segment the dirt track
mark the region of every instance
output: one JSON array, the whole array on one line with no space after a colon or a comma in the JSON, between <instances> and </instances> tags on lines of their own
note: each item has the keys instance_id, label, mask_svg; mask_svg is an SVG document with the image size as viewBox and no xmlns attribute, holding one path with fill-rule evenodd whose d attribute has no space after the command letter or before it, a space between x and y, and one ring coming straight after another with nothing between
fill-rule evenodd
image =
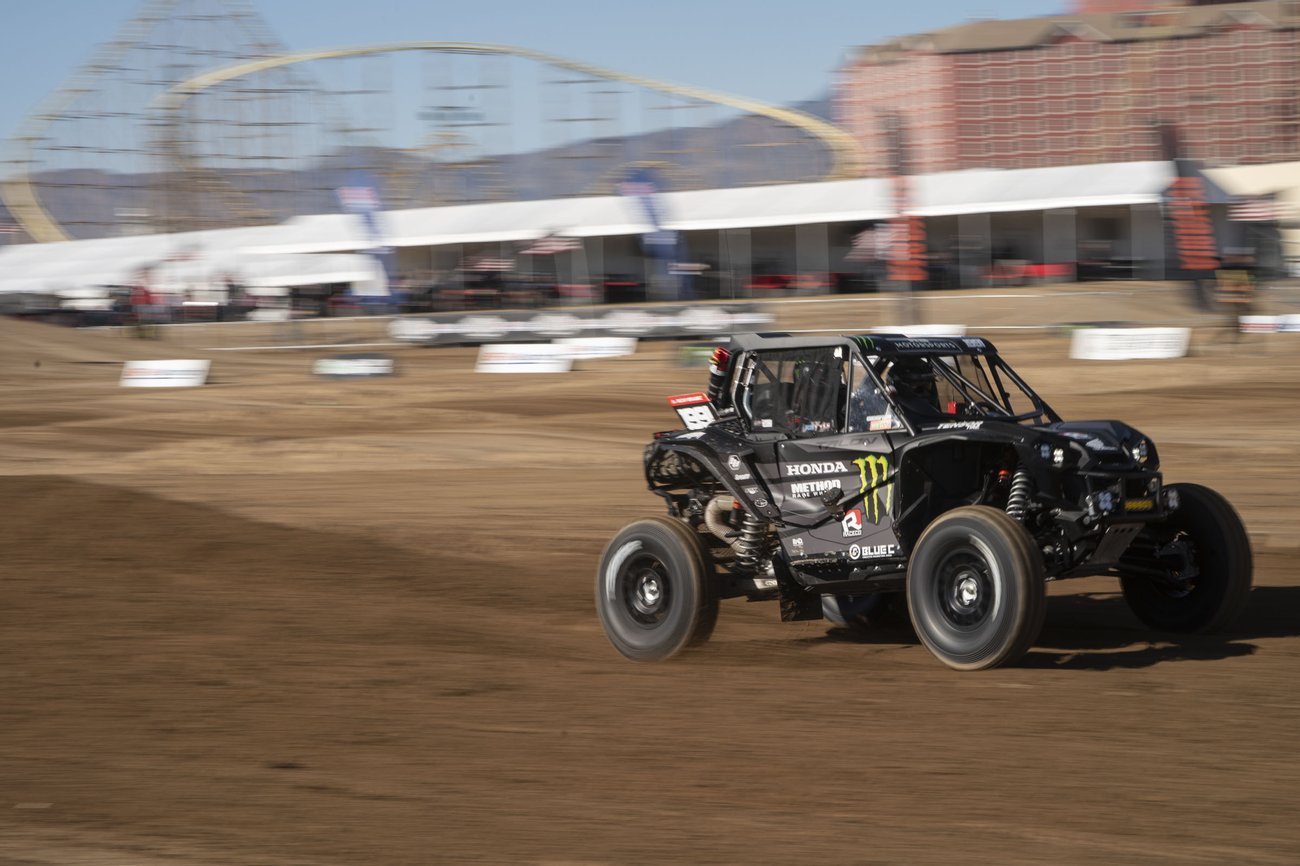
<instances>
[{"instance_id":1,"label":"dirt track","mask_svg":"<svg viewBox=\"0 0 1300 866\"><path fill-rule=\"evenodd\" d=\"M1123 417L1159 442L1167 478L1211 483L1237 503L1257 546L1256 590L1237 629L1221 637L1174 641L1145 633L1104 579L1055 584L1041 643L1022 666L977 675L946 671L905 631L858 643L817 623L779 624L774 606L726 602L714 641L668 665L631 665L604 642L589 597L601 545L625 522L660 510L640 479L639 452L650 432L673 425L662 395L701 386L703 371L676 366L670 344L647 344L634 358L588 363L570 376L488 377L472 374L473 349L400 350L401 377L362 383L312 380L309 354L214 355L213 385L189 391L128 391L115 386L121 358L197 356L170 345L0 321L0 654L0 864L153 866L486 863L579 864L733 863L1292 864L1300 861L1298 737L1300 733L1300 577L1296 564L1300 335L1257 337L1230 350L1201 330L1196 357L1165 362L1086 364L1066 360L1067 339L1047 332L990 332L1007 356L1065 417ZM1182 317L1172 298L1158 294L1045 297L996 305L933 299L934 320L1012 324ZM881 317L868 303L784 307L780 326L866 328Z\"/></svg>"}]
</instances>

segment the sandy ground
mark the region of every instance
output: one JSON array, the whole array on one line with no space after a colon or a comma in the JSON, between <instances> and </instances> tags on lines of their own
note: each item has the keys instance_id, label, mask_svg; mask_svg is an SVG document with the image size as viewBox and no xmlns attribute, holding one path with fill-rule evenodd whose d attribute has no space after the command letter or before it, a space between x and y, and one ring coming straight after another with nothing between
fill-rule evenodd
<instances>
[{"instance_id":1,"label":"sandy ground","mask_svg":"<svg viewBox=\"0 0 1300 866\"><path fill-rule=\"evenodd\" d=\"M662 396L703 386L703 370L678 366L673 343L645 344L634 358L585 363L569 376L476 376L472 349L397 349L400 377L352 383L311 378L312 352L205 353L203 330L157 343L0 320L0 863L40 866L263 864L901 864L1300 863L1298 736L1300 732L1300 545L1293 530L1300 473L1300 334L1232 339L1163 286L1107 287L926 298L928 319L979 325L1066 418L1122 417L1158 441L1167 477L1218 486L1240 509L1256 547L1256 587L1243 618L1228 635L1177 640L1144 631L1105 579L1054 584L1042 640L1021 666L978 674L948 672L903 629L861 642L818 623L780 624L774 605L726 602L714 641L665 665L632 665L608 647L591 606L594 569L603 543L626 522L661 510L640 476L640 450L652 431L675 426ZM1067 335L1006 326L1116 320L1193 322L1194 356L1161 362L1069 362ZM136 391L116 387L126 357L214 357L212 384L199 390ZM863 329L890 322L890 302L870 298L777 307L780 327Z\"/></svg>"}]
</instances>

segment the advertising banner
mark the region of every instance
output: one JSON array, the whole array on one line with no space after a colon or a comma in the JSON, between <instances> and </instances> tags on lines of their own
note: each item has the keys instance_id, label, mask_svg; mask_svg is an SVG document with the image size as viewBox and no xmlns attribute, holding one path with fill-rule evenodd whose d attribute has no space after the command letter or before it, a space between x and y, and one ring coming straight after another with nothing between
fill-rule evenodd
<instances>
[{"instance_id":1,"label":"advertising banner","mask_svg":"<svg viewBox=\"0 0 1300 866\"><path fill-rule=\"evenodd\" d=\"M1178 130L1171 124L1163 124L1158 129L1164 158L1173 163L1176 176L1163 195L1163 204L1172 257L1165 275L1171 279L1193 281L1212 281L1219 264L1218 246L1209 207L1206 182L1196 163L1184 157Z\"/></svg>"},{"instance_id":2,"label":"advertising banner","mask_svg":"<svg viewBox=\"0 0 1300 866\"><path fill-rule=\"evenodd\" d=\"M120 379L120 387L196 387L204 384L209 371L210 360L138 360L125 362Z\"/></svg>"},{"instance_id":3,"label":"advertising banner","mask_svg":"<svg viewBox=\"0 0 1300 866\"><path fill-rule=\"evenodd\" d=\"M1072 339L1070 357L1078 359L1089 360L1171 359L1185 356L1190 342L1190 328L1094 328L1075 330Z\"/></svg>"},{"instance_id":4,"label":"advertising banner","mask_svg":"<svg viewBox=\"0 0 1300 866\"><path fill-rule=\"evenodd\" d=\"M380 353L355 353L322 358L314 362L311 372L318 376L333 378L365 378L389 376L395 374L395 363L393 357Z\"/></svg>"},{"instance_id":5,"label":"advertising banner","mask_svg":"<svg viewBox=\"0 0 1300 866\"><path fill-rule=\"evenodd\" d=\"M909 212L912 206L913 194L907 156L907 141L902 117L894 112L884 117L884 129L892 176L895 216L888 222L888 279L903 290L923 289L927 278L926 260L927 246L924 220L919 216Z\"/></svg>"},{"instance_id":6,"label":"advertising banner","mask_svg":"<svg viewBox=\"0 0 1300 866\"><path fill-rule=\"evenodd\" d=\"M389 264L392 251L386 244L380 224L382 205L376 181L368 172L354 171L349 174L345 185L338 188L336 192L340 205L345 212L355 215L359 221L363 237L367 247L362 251L372 256L384 271L386 282L390 282ZM359 297L386 298L389 293L387 285L353 289L353 294Z\"/></svg>"},{"instance_id":7,"label":"advertising banner","mask_svg":"<svg viewBox=\"0 0 1300 866\"><path fill-rule=\"evenodd\" d=\"M566 373L572 369L573 356L565 347L547 343L533 343L515 344L504 343L481 346L474 371L482 373Z\"/></svg>"}]
</instances>

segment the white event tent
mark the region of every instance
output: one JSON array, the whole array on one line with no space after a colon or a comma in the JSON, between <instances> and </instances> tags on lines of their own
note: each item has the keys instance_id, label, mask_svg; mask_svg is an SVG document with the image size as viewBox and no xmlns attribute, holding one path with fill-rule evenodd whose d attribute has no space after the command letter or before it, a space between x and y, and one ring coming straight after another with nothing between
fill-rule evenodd
<instances>
[{"instance_id":1,"label":"white event tent","mask_svg":"<svg viewBox=\"0 0 1300 866\"><path fill-rule=\"evenodd\" d=\"M323 214L295 218L278 225L0 247L0 292L39 292L77 297L100 287L129 284L141 267L153 266L181 281L215 280L227 272L249 287L280 287L345 282L373 291L375 279L383 279L372 257L358 254L370 246L355 215ZM1033 219L1097 208L1132 208L1133 236L1163 259L1163 241L1158 204L1174 173L1168 162L1135 162L1016 170L970 170L912 177L912 213L936 219L982 217L986 233L989 215L1022 213ZM620 195L448 206L389 211L378 214L385 245L399 249L526 241L553 234L577 238L618 238L650 231L638 201ZM893 216L893 187L887 179L871 178L838 181L664 193L660 206L668 227L685 233L863 223ZM1210 183L1213 203L1226 202L1227 195Z\"/></svg>"}]
</instances>

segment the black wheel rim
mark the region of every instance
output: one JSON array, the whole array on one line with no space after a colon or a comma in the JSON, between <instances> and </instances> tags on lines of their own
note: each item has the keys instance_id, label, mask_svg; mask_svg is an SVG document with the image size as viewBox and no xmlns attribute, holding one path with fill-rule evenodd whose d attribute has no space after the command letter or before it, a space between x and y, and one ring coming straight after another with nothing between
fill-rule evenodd
<instances>
[{"instance_id":1,"label":"black wheel rim","mask_svg":"<svg viewBox=\"0 0 1300 866\"><path fill-rule=\"evenodd\" d=\"M671 609L672 593L668 570L663 562L656 556L643 552L628 559L620 568L617 578L617 594L630 620L646 628L652 628L661 624L668 616Z\"/></svg>"},{"instance_id":2,"label":"black wheel rim","mask_svg":"<svg viewBox=\"0 0 1300 866\"><path fill-rule=\"evenodd\" d=\"M988 564L983 555L972 546L962 545L946 553L935 570L934 597L935 607L948 627L960 631L975 631L988 620L994 608L996 589Z\"/></svg>"}]
</instances>

